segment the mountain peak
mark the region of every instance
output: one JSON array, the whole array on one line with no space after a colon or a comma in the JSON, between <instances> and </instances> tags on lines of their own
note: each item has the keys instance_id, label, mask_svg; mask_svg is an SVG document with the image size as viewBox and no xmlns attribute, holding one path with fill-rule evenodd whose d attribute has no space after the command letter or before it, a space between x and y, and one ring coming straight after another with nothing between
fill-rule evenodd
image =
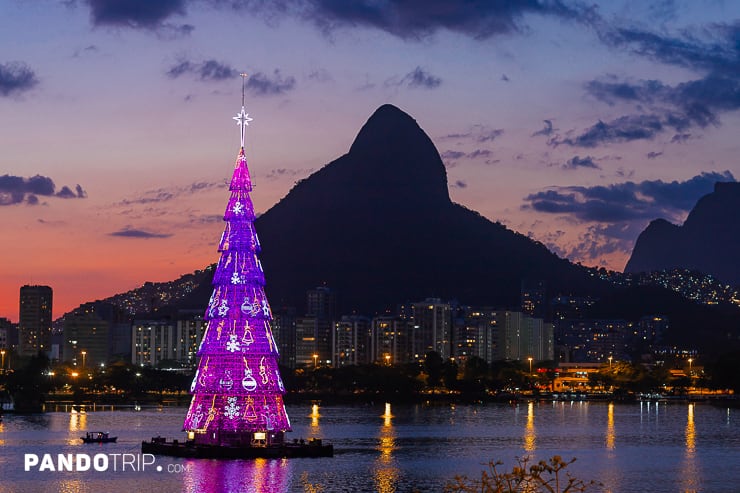
<instances>
[{"instance_id":1,"label":"mountain peak","mask_svg":"<svg viewBox=\"0 0 740 493\"><path fill-rule=\"evenodd\" d=\"M358 134L350 149L350 153L372 150L378 150L378 144L388 144L411 137L417 139L425 135L423 131L412 117L400 109L390 104L383 104L371 115Z\"/></svg>"},{"instance_id":2,"label":"mountain peak","mask_svg":"<svg viewBox=\"0 0 740 493\"><path fill-rule=\"evenodd\" d=\"M390 104L384 104L373 113L358 133L346 157L348 162L342 164L351 168L351 173L371 187L380 186L414 202L439 201L449 203L446 169L436 148L431 140L412 117L400 109Z\"/></svg>"},{"instance_id":3,"label":"mountain peak","mask_svg":"<svg viewBox=\"0 0 740 493\"><path fill-rule=\"evenodd\" d=\"M714 191L700 198L681 226L674 225L664 220L653 220L639 236L631 256L625 268L625 272L650 271L678 267L701 271L713 275L722 281L734 284L740 283L740 264L737 260L736 250L740 244L740 221L736 213L740 208L740 182L717 182L714 187Z\"/></svg>"}]
</instances>

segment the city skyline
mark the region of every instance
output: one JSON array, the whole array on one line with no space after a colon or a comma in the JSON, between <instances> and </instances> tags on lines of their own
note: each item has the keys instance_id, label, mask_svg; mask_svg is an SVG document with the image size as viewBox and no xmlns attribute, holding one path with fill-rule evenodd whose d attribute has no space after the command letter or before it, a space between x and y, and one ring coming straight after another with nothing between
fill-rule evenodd
<instances>
[{"instance_id":1,"label":"city skyline","mask_svg":"<svg viewBox=\"0 0 740 493\"><path fill-rule=\"evenodd\" d=\"M452 199L539 241L571 260L621 271L638 234L650 220L661 217L680 223L699 197L710 192L715 180L734 180L738 175L734 130L738 124L740 69L737 62L740 6L723 2L597 2L593 7L576 2L487 3L463 5L450 1L392 3L355 1L342 8L311 0L287 0L260 7L248 1L178 0L121 3L108 0L23 2L10 0L0 8L8 27L0 33L0 109L4 117L3 166L0 170L0 209L6 233L0 277L0 316L18 320L18 289L25 284L50 285L54 290L54 319L80 304L132 289L148 281L167 281L217 261L216 239L223 228L223 195L239 145L238 129L230 119L241 106L239 71L249 72L246 109L254 119L247 131L247 152L256 187L253 196L257 213L266 211L290 190L292 185L346 152L360 127L377 107L389 101L410 114L431 137L445 162Z\"/></svg>"}]
</instances>

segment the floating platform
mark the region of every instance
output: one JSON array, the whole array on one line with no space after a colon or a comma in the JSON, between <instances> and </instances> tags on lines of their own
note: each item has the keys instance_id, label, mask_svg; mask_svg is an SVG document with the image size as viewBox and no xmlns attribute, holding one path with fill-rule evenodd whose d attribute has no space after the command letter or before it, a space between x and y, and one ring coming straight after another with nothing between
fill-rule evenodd
<instances>
[{"instance_id":1,"label":"floating platform","mask_svg":"<svg viewBox=\"0 0 740 493\"><path fill-rule=\"evenodd\" d=\"M297 441L273 445L255 447L251 446L223 446L199 444L189 440L182 442L177 440L169 441L160 437L154 437L149 441L142 441L142 453L179 457L194 458L237 459L272 458L308 458L333 457L333 445L324 443L319 439L311 439L307 442Z\"/></svg>"}]
</instances>

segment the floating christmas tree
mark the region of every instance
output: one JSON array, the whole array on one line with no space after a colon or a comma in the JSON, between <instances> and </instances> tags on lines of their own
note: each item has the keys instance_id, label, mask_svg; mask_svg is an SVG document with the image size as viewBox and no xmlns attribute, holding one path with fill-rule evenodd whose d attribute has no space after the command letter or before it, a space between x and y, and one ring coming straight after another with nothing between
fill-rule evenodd
<instances>
[{"instance_id":1,"label":"floating christmas tree","mask_svg":"<svg viewBox=\"0 0 740 493\"><path fill-rule=\"evenodd\" d=\"M241 145L230 184L231 195L224 216L226 224L219 246L220 257L213 279L213 291L205 316L207 327L198 353L199 363L191 387L192 401L183 425L189 438L199 444L231 446L264 446L282 443L284 432L290 431L290 423L283 402L285 391L278 367L278 353L271 329L271 312L264 290L265 278L258 256L261 247L254 227L255 214L250 195L252 187L244 149L245 128L251 120L244 109L244 81L247 74L243 74L241 112L234 118L241 129Z\"/></svg>"}]
</instances>

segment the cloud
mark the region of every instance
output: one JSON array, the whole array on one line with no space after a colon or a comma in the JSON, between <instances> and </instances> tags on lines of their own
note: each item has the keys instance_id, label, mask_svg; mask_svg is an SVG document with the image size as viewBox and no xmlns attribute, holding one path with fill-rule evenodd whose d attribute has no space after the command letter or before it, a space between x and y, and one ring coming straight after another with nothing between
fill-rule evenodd
<instances>
[{"instance_id":1,"label":"cloud","mask_svg":"<svg viewBox=\"0 0 740 493\"><path fill-rule=\"evenodd\" d=\"M679 133L681 134L676 134L672 137L671 142L672 143L684 143L688 141L691 137L691 134L687 133Z\"/></svg>"},{"instance_id":2,"label":"cloud","mask_svg":"<svg viewBox=\"0 0 740 493\"><path fill-rule=\"evenodd\" d=\"M406 87L412 89L434 89L441 85L442 79L431 74L418 66L416 68L402 77L396 76L391 77L384 81L384 87Z\"/></svg>"},{"instance_id":3,"label":"cloud","mask_svg":"<svg viewBox=\"0 0 740 493\"><path fill-rule=\"evenodd\" d=\"M56 196L62 198L85 198L86 195L79 184L76 189L82 191L83 195L76 194L69 187L65 186L57 193L55 193L56 186L51 178L39 175L27 178L7 174L0 176L0 206L12 205L21 203L25 200L28 205L36 205L40 202L38 196L43 196L47 197Z\"/></svg>"},{"instance_id":4,"label":"cloud","mask_svg":"<svg viewBox=\"0 0 740 493\"><path fill-rule=\"evenodd\" d=\"M577 155L570 159L564 164L562 166L563 169L567 169L569 170L583 168L602 169L595 161L593 157L589 156L582 158Z\"/></svg>"},{"instance_id":5,"label":"cloud","mask_svg":"<svg viewBox=\"0 0 740 493\"><path fill-rule=\"evenodd\" d=\"M98 46L92 44L83 48L75 50L72 56L73 58L77 58L81 57L85 55L97 53L100 51L98 47Z\"/></svg>"},{"instance_id":6,"label":"cloud","mask_svg":"<svg viewBox=\"0 0 740 493\"><path fill-rule=\"evenodd\" d=\"M414 70L405 75L401 81L402 84L406 84L410 88L417 88L432 89L438 87L442 83L442 79L431 74L418 66Z\"/></svg>"},{"instance_id":7,"label":"cloud","mask_svg":"<svg viewBox=\"0 0 740 493\"><path fill-rule=\"evenodd\" d=\"M585 233L580 234L576 242L561 250L566 258L584 261L589 263L603 261L605 256L615 253L627 254L631 252L636 238L644 228L643 223L618 223L620 224L594 225L587 226Z\"/></svg>"},{"instance_id":8,"label":"cloud","mask_svg":"<svg viewBox=\"0 0 740 493\"><path fill-rule=\"evenodd\" d=\"M269 171L264 177L265 180L275 180L279 179L283 177L289 177L304 176L309 174L313 172L313 169L298 169L278 168L274 168Z\"/></svg>"},{"instance_id":9,"label":"cloud","mask_svg":"<svg viewBox=\"0 0 740 493\"><path fill-rule=\"evenodd\" d=\"M591 148L607 143L618 143L644 139L651 139L664 129L665 125L659 116L652 114L645 114L641 115L631 115L623 116L608 122L600 121L577 136L564 138L556 137L550 139L549 143L554 146L565 144L570 146Z\"/></svg>"},{"instance_id":10,"label":"cloud","mask_svg":"<svg viewBox=\"0 0 740 493\"><path fill-rule=\"evenodd\" d=\"M444 140L470 140L477 143L485 143L492 142L497 138L504 134L504 130L499 128L497 129L491 128L486 125L480 124L473 124L467 131L448 134L441 137Z\"/></svg>"},{"instance_id":11,"label":"cloud","mask_svg":"<svg viewBox=\"0 0 740 493\"><path fill-rule=\"evenodd\" d=\"M182 60L171 67L166 73L167 76L174 79L186 75L193 75L198 79L202 81L221 81L227 79L233 79L239 75L239 71L226 64L213 59L198 62L189 60Z\"/></svg>"},{"instance_id":12,"label":"cloud","mask_svg":"<svg viewBox=\"0 0 740 493\"><path fill-rule=\"evenodd\" d=\"M492 151L485 149L477 149L473 151L469 153L468 153L466 157L472 159L482 158L489 157L492 155Z\"/></svg>"},{"instance_id":13,"label":"cloud","mask_svg":"<svg viewBox=\"0 0 740 493\"><path fill-rule=\"evenodd\" d=\"M187 185L165 188L164 187L145 191L138 196L133 198L126 198L115 204L118 206L144 205L171 201L183 195L190 195L194 193L215 189L226 188L228 184L224 181L219 181L211 182L199 181ZM81 189L77 190L79 196ZM86 195L84 191L81 192Z\"/></svg>"},{"instance_id":14,"label":"cloud","mask_svg":"<svg viewBox=\"0 0 740 493\"><path fill-rule=\"evenodd\" d=\"M663 155L663 152L649 151L646 156L648 159L655 159L660 156Z\"/></svg>"},{"instance_id":15,"label":"cloud","mask_svg":"<svg viewBox=\"0 0 740 493\"><path fill-rule=\"evenodd\" d=\"M63 186L60 190L60 191L55 194L56 197L68 199L66 198L78 198L77 194L74 192L68 187L67 186Z\"/></svg>"},{"instance_id":16,"label":"cloud","mask_svg":"<svg viewBox=\"0 0 740 493\"><path fill-rule=\"evenodd\" d=\"M637 55L668 65L680 67L698 73L699 77L672 85L655 79L643 80L620 79L612 75L587 82L585 88L588 94L609 105L632 104L639 113L622 117L607 123L601 121L575 138L554 139L550 142L589 147L611 142L623 142L641 139L650 140L666 130L672 130L681 134L694 127L719 126L721 113L740 110L740 21L731 24L715 23L703 29L683 29L678 36L664 35L633 27L625 28L607 26L602 21L602 28L598 30L601 38L607 45L628 50Z\"/></svg>"},{"instance_id":17,"label":"cloud","mask_svg":"<svg viewBox=\"0 0 740 493\"><path fill-rule=\"evenodd\" d=\"M508 76L506 74L502 74L501 79L504 82L509 82L510 80Z\"/></svg>"},{"instance_id":18,"label":"cloud","mask_svg":"<svg viewBox=\"0 0 740 493\"><path fill-rule=\"evenodd\" d=\"M449 167L453 167L457 164L453 162L464 158L469 159L481 159L490 157L493 153L489 150L485 149L476 149L470 152L466 152L453 150L447 150L440 154L441 157ZM486 160L486 164L491 164L490 160Z\"/></svg>"},{"instance_id":19,"label":"cloud","mask_svg":"<svg viewBox=\"0 0 740 493\"><path fill-rule=\"evenodd\" d=\"M361 0L351 2L319 0L279 1L273 11L289 12L308 20L325 33L330 33L339 28L349 28L364 27L382 30L405 40L420 40L442 30L459 33L477 39L485 39L498 35L521 31L525 28L521 19L528 14L548 15L566 19L579 19L587 10L583 8L567 6L562 0L489 1L461 2L454 0L412 0L400 2ZM253 2L245 2L249 7L253 6Z\"/></svg>"},{"instance_id":20,"label":"cloud","mask_svg":"<svg viewBox=\"0 0 740 493\"><path fill-rule=\"evenodd\" d=\"M660 217L675 219L691 209L699 198L711 192L716 181L736 181L730 170L722 173L714 172L704 172L688 180L667 182L660 180L644 181L637 183L630 181L603 186L594 186L590 187L576 186L560 187L531 194L524 199L528 202L523 208L545 213L565 215L579 222L615 223L638 220L643 222Z\"/></svg>"},{"instance_id":21,"label":"cloud","mask_svg":"<svg viewBox=\"0 0 740 493\"><path fill-rule=\"evenodd\" d=\"M309 80L322 83L329 82L334 80L330 72L323 68L317 68L308 73L309 74L305 77Z\"/></svg>"},{"instance_id":22,"label":"cloud","mask_svg":"<svg viewBox=\"0 0 740 493\"><path fill-rule=\"evenodd\" d=\"M457 180L450 185L454 188L467 188L467 184L465 181L459 180Z\"/></svg>"},{"instance_id":23,"label":"cloud","mask_svg":"<svg viewBox=\"0 0 740 493\"><path fill-rule=\"evenodd\" d=\"M703 30L682 30L682 37L666 36L634 27L610 29L601 31L601 39L608 45L628 49L635 54L669 65L674 65L697 71L702 71L719 74L738 74L740 70L740 61L737 57L738 46L737 41L740 31L740 23L729 24L716 23Z\"/></svg>"},{"instance_id":24,"label":"cloud","mask_svg":"<svg viewBox=\"0 0 740 493\"><path fill-rule=\"evenodd\" d=\"M225 64L212 59L211 60L207 60L201 63L199 69L199 75L201 80L214 80L219 81L221 80L234 78L239 74L236 70L226 64Z\"/></svg>"},{"instance_id":25,"label":"cloud","mask_svg":"<svg viewBox=\"0 0 740 493\"><path fill-rule=\"evenodd\" d=\"M17 95L30 90L38 84L38 80L33 70L27 64L20 62L10 62L8 63L0 63L0 96L7 97Z\"/></svg>"},{"instance_id":26,"label":"cloud","mask_svg":"<svg viewBox=\"0 0 740 493\"><path fill-rule=\"evenodd\" d=\"M493 141L504 133L504 129L494 129L490 130L483 130L476 138L476 141L481 143Z\"/></svg>"},{"instance_id":27,"label":"cloud","mask_svg":"<svg viewBox=\"0 0 740 493\"><path fill-rule=\"evenodd\" d=\"M545 125L543 129L537 131L532 134L532 137L541 135L546 136L550 136L553 132L554 130L553 125L551 120L545 119L543 121Z\"/></svg>"},{"instance_id":28,"label":"cloud","mask_svg":"<svg viewBox=\"0 0 740 493\"><path fill-rule=\"evenodd\" d=\"M296 81L293 76L283 76L279 70L275 69L271 76L258 71L247 78L246 89L253 94L258 96L281 95L287 93L295 88Z\"/></svg>"},{"instance_id":29,"label":"cloud","mask_svg":"<svg viewBox=\"0 0 740 493\"><path fill-rule=\"evenodd\" d=\"M172 234L160 233L156 233L138 229L131 228L130 226L127 226L122 229L108 234L110 236L122 237L127 238L141 238L145 239L158 238L167 238L172 236Z\"/></svg>"},{"instance_id":30,"label":"cloud","mask_svg":"<svg viewBox=\"0 0 740 493\"><path fill-rule=\"evenodd\" d=\"M459 159L465 156L466 154L465 152L450 150L448 150L443 152L440 156L443 159L452 160Z\"/></svg>"},{"instance_id":31,"label":"cloud","mask_svg":"<svg viewBox=\"0 0 740 493\"><path fill-rule=\"evenodd\" d=\"M176 15L185 15L186 0L85 0L90 9L92 23L96 26L109 26L156 30L171 25L164 22L169 18Z\"/></svg>"}]
</instances>

